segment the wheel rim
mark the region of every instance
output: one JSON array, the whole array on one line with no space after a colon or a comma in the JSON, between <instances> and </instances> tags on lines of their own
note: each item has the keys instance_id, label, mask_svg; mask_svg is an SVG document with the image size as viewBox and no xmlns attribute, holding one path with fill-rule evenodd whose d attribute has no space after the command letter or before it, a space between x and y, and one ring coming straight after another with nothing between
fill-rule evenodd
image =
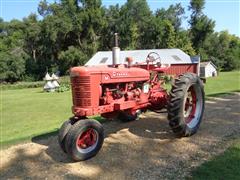
<instances>
[{"instance_id":1,"label":"wheel rim","mask_svg":"<svg viewBox=\"0 0 240 180\"><path fill-rule=\"evenodd\" d=\"M77 150L82 153L88 153L95 149L95 148L97 145L99 137L98 133L95 129L91 128L89 128L87 129L78 136L76 143Z\"/></svg>"},{"instance_id":2,"label":"wheel rim","mask_svg":"<svg viewBox=\"0 0 240 180\"><path fill-rule=\"evenodd\" d=\"M200 120L200 119L202 112L202 103L203 103L202 99L202 95L200 86L194 85L193 85L188 89L187 94L187 96L185 100L184 113L184 117L186 125L190 128L194 128L198 123Z\"/></svg>"}]
</instances>

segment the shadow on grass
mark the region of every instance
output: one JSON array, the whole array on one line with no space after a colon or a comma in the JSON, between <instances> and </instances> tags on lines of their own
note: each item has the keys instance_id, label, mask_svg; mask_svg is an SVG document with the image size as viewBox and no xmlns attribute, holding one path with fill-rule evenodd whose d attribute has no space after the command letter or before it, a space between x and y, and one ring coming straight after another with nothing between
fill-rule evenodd
<instances>
[{"instance_id":1,"label":"shadow on grass","mask_svg":"<svg viewBox=\"0 0 240 180\"><path fill-rule=\"evenodd\" d=\"M0 145L0 149L5 149L13 145L16 145L20 143L22 144L23 143L27 143L32 141L33 142L38 142L38 141L46 139L50 137L55 136L58 134L59 128L55 128L54 130L48 132L38 133L40 134L31 135L24 137L16 139L8 140L9 141L0 142L1 146ZM106 119L105 119L100 116L96 116L91 118L94 119L102 123L106 122Z\"/></svg>"},{"instance_id":2,"label":"shadow on grass","mask_svg":"<svg viewBox=\"0 0 240 180\"><path fill-rule=\"evenodd\" d=\"M235 90L237 91L231 91L218 93L206 94L206 97L223 97L228 95L232 95L236 93L239 93L240 91L240 90Z\"/></svg>"},{"instance_id":3,"label":"shadow on grass","mask_svg":"<svg viewBox=\"0 0 240 180\"><path fill-rule=\"evenodd\" d=\"M45 133L31 137L31 141L39 144L46 145L48 144L44 142L46 141L45 140L54 136L57 136L59 131L59 129L55 129L55 130ZM105 119L100 116L96 116L91 118L94 119L102 123L106 122L106 119Z\"/></svg>"},{"instance_id":4,"label":"shadow on grass","mask_svg":"<svg viewBox=\"0 0 240 180\"><path fill-rule=\"evenodd\" d=\"M32 137L31 141L32 139L32 142L36 142L40 140L46 139L52 136L56 136L58 133L59 129L56 130L42 134Z\"/></svg>"},{"instance_id":5,"label":"shadow on grass","mask_svg":"<svg viewBox=\"0 0 240 180\"><path fill-rule=\"evenodd\" d=\"M236 180L240 178L240 173L239 169L240 165L240 137L237 142L238 143L232 143L235 145L233 145L229 148L222 154L215 157L211 160L202 164L202 165L196 168L192 173L192 178L197 180L206 179L236 179Z\"/></svg>"},{"instance_id":6,"label":"shadow on grass","mask_svg":"<svg viewBox=\"0 0 240 180\"><path fill-rule=\"evenodd\" d=\"M1 143L1 147L0 149L5 149L13 145L15 145L21 143L21 144L23 143L27 143L32 141L33 142L49 138L49 137L57 135L59 129L58 128L56 129L48 132L37 134L38 135L33 135L20 138L6 141L2 142Z\"/></svg>"}]
</instances>

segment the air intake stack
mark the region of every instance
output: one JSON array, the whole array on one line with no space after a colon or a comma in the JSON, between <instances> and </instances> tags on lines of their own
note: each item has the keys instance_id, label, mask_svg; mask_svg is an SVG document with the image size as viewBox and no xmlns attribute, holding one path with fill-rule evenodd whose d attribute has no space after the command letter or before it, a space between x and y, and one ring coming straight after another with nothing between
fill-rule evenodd
<instances>
[{"instance_id":1,"label":"air intake stack","mask_svg":"<svg viewBox=\"0 0 240 180\"><path fill-rule=\"evenodd\" d=\"M118 35L116 32L114 35L114 47L112 49L112 62L113 66L117 66L115 65L120 64L119 61L120 63L120 48L118 46Z\"/></svg>"}]
</instances>

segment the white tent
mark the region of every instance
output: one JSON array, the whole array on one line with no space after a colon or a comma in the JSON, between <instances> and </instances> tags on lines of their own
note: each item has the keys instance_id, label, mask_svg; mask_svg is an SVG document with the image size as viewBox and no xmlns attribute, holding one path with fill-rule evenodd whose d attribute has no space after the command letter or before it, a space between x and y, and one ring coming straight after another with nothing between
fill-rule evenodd
<instances>
[{"instance_id":1,"label":"white tent","mask_svg":"<svg viewBox=\"0 0 240 180\"><path fill-rule=\"evenodd\" d=\"M51 77L53 80L58 80L60 78L58 76L53 73Z\"/></svg>"},{"instance_id":2,"label":"white tent","mask_svg":"<svg viewBox=\"0 0 240 180\"><path fill-rule=\"evenodd\" d=\"M43 89L46 91L51 92L55 90L55 87L51 81L47 81L47 83L45 84Z\"/></svg>"},{"instance_id":3,"label":"white tent","mask_svg":"<svg viewBox=\"0 0 240 180\"><path fill-rule=\"evenodd\" d=\"M46 81L46 84L45 84L43 89L46 91L51 92L56 91L54 90L60 86L57 80L60 78L53 73L51 77L48 72L47 74L46 72L45 78L44 76L44 80Z\"/></svg>"},{"instance_id":4,"label":"white tent","mask_svg":"<svg viewBox=\"0 0 240 180\"><path fill-rule=\"evenodd\" d=\"M52 84L54 87L55 88L59 87L59 82L58 84L57 80L53 80L52 83Z\"/></svg>"},{"instance_id":5,"label":"white tent","mask_svg":"<svg viewBox=\"0 0 240 180\"><path fill-rule=\"evenodd\" d=\"M53 79L52 78L49 74L48 72L47 72L44 78L45 81L49 81Z\"/></svg>"}]
</instances>

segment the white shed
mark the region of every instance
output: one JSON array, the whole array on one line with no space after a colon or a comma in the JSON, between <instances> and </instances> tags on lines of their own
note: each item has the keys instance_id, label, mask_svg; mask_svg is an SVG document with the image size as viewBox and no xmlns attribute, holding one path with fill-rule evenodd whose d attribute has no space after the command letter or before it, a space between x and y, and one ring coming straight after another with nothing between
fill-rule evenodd
<instances>
[{"instance_id":1,"label":"white shed","mask_svg":"<svg viewBox=\"0 0 240 180\"><path fill-rule=\"evenodd\" d=\"M217 76L217 67L210 61L206 62L201 62L200 65L200 77L213 77Z\"/></svg>"}]
</instances>

